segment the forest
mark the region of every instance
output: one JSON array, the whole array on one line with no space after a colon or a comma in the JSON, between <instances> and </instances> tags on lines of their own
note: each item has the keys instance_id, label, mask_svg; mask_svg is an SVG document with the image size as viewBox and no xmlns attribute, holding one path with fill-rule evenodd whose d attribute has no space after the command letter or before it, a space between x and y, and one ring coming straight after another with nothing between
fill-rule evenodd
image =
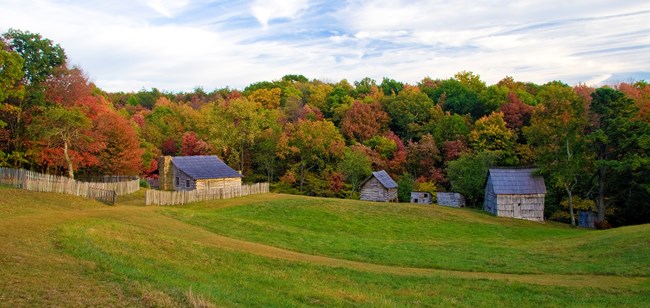
<instances>
[{"instance_id":1,"label":"forest","mask_svg":"<svg viewBox=\"0 0 650 308\"><path fill-rule=\"evenodd\" d=\"M411 191L456 191L465 195L470 206L480 207L488 168L494 166L506 167L535 166L544 178L547 188L545 216L549 219L575 224L576 210L595 210L603 227L650 223L650 87L646 81L631 81L597 87L582 84L571 86L557 80L540 85L506 76L496 84L488 85L474 72L462 71L447 79L424 78L416 84L408 84L386 77L379 81L367 77L357 81L327 81L311 79L299 74L288 74L277 80L255 82L242 89L220 88L208 92L199 86L191 92L173 93L153 88L132 92L106 92L94 85L80 67L70 66L63 47L36 33L11 29L0 37L0 165L74 177L104 175L124 175L155 176L159 155L217 155L245 176L244 182L271 182L276 192L343 198L357 198L359 185L374 170L385 170L398 181L400 200L407 200Z\"/></svg>"}]
</instances>

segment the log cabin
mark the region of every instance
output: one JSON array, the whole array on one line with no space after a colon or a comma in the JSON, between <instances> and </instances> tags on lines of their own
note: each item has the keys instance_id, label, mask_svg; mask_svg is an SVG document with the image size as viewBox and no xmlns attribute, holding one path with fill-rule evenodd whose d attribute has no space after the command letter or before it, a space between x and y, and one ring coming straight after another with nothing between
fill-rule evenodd
<instances>
[{"instance_id":1,"label":"log cabin","mask_svg":"<svg viewBox=\"0 0 650 308\"><path fill-rule=\"evenodd\" d=\"M361 184L360 200L383 202L398 202L398 197L397 192L398 184L383 170L371 173L373 174Z\"/></svg>"},{"instance_id":2,"label":"log cabin","mask_svg":"<svg viewBox=\"0 0 650 308\"><path fill-rule=\"evenodd\" d=\"M180 157L162 156L159 162L159 184L161 190L196 190L199 192L209 192L217 189L234 188L241 187L241 182L242 175L227 165L216 156L178 156Z\"/></svg>"},{"instance_id":3,"label":"log cabin","mask_svg":"<svg viewBox=\"0 0 650 308\"><path fill-rule=\"evenodd\" d=\"M537 221L544 221L544 207L546 188L542 177L534 175L535 169L529 168L493 168L488 170L488 177L485 191L484 210L498 216L509 217Z\"/></svg>"}]
</instances>

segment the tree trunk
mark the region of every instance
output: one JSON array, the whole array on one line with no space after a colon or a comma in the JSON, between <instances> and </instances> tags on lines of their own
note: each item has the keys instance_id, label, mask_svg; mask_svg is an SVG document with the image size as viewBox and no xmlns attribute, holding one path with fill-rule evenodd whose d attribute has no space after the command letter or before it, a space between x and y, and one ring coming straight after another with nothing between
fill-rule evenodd
<instances>
[{"instance_id":1,"label":"tree trunk","mask_svg":"<svg viewBox=\"0 0 650 308\"><path fill-rule=\"evenodd\" d=\"M68 143L66 140L64 143L64 157L68 165L68 173L70 178L74 179L74 174L73 165L71 160L69 156L68 149Z\"/></svg>"},{"instance_id":2,"label":"tree trunk","mask_svg":"<svg viewBox=\"0 0 650 308\"><path fill-rule=\"evenodd\" d=\"M300 192L304 191L303 190L303 186L305 177L305 168L304 164L301 163L301 168L300 166L301 171L300 180Z\"/></svg>"},{"instance_id":3,"label":"tree trunk","mask_svg":"<svg viewBox=\"0 0 650 308\"><path fill-rule=\"evenodd\" d=\"M568 195L569 209L570 213L571 225L575 227L576 225L574 210L573 205L572 195L572 191L567 187L565 187L566 191Z\"/></svg>"},{"instance_id":4,"label":"tree trunk","mask_svg":"<svg viewBox=\"0 0 650 308\"><path fill-rule=\"evenodd\" d=\"M605 167L600 166L599 170L599 174L598 178L599 184L599 190L597 203L598 207L598 221L603 222L605 219L605 175Z\"/></svg>"},{"instance_id":5,"label":"tree trunk","mask_svg":"<svg viewBox=\"0 0 650 308\"><path fill-rule=\"evenodd\" d=\"M244 166L244 146L243 143L240 147L240 168L239 173L240 171L243 176L244 170L243 171Z\"/></svg>"}]
</instances>

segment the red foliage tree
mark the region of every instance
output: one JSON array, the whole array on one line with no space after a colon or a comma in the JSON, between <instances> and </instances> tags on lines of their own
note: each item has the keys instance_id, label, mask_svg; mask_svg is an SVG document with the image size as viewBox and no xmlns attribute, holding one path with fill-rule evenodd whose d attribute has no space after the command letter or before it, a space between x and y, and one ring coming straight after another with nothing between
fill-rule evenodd
<instances>
[{"instance_id":1,"label":"red foliage tree","mask_svg":"<svg viewBox=\"0 0 650 308\"><path fill-rule=\"evenodd\" d=\"M639 109L639 116L645 123L650 123L650 87L647 83L643 82L639 82L632 84L626 83L622 83L617 86L617 89L622 92L627 96L633 99L635 103Z\"/></svg>"},{"instance_id":2,"label":"red foliage tree","mask_svg":"<svg viewBox=\"0 0 650 308\"><path fill-rule=\"evenodd\" d=\"M172 138L168 138L162 143L161 148L161 150L163 155L176 155L178 152L178 147L176 141Z\"/></svg>"},{"instance_id":3,"label":"red foliage tree","mask_svg":"<svg viewBox=\"0 0 650 308\"><path fill-rule=\"evenodd\" d=\"M346 111L341 123L341 128L344 136L350 140L355 141L362 142L382 133L386 130L390 120L388 115L381 107L380 103L374 103L368 104L355 101L350 109Z\"/></svg>"},{"instance_id":4,"label":"red foliage tree","mask_svg":"<svg viewBox=\"0 0 650 308\"><path fill-rule=\"evenodd\" d=\"M69 69L65 67L58 67L53 74L46 82L46 87L45 96L47 101L68 107L77 105L83 100L91 96L92 92L92 87L89 83L87 78L81 69L74 67L76 68Z\"/></svg>"},{"instance_id":5,"label":"red foliage tree","mask_svg":"<svg viewBox=\"0 0 650 308\"><path fill-rule=\"evenodd\" d=\"M306 120L315 121L323 120L324 118L323 113L317 108L313 107L309 105L306 105L302 106L298 111L297 118L300 119Z\"/></svg>"},{"instance_id":6,"label":"red foliage tree","mask_svg":"<svg viewBox=\"0 0 650 308\"><path fill-rule=\"evenodd\" d=\"M198 137L196 133L190 131L183 134L181 145L181 155L186 156L204 155L208 155L210 152L209 144L203 140Z\"/></svg>"},{"instance_id":7,"label":"red foliage tree","mask_svg":"<svg viewBox=\"0 0 650 308\"><path fill-rule=\"evenodd\" d=\"M464 141L460 140L455 140L451 141L445 141L443 145L444 161L447 162L454 160L461 156L464 153L469 151L468 147Z\"/></svg>"},{"instance_id":8,"label":"red foliage tree","mask_svg":"<svg viewBox=\"0 0 650 308\"><path fill-rule=\"evenodd\" d=\"M431 175L433 174L440 159L439 150L432 135L426 134L421 138L419 142L409 141L406 148L407 152L407 162L411 174L417 177L423 176L428 179L431 179Z\"/></svg>"},{"instance_id":9,"label":"red foliage tree","mask_svg":"<svg viewBox=\"0 0 650 308\"><path fill-rule=\"evenodd\" d=\"M520 100L514 92L510 92L507 96L507 103L502 105L498 110L503 113L503 117L507 127L511 129L518 129L529 124L533 109L533 107L525 104Z\"/></svg>"},{"instance_id":10,"label":"red foliage tree","mask_svg":"<svg viewBox=\"0 0 650 308\"><path fill-rule=\"evenodd\" d=\"M95 131L105 143L105 148L98 154L99 160L99 169L103 174L112 175L138 175L142 167L142 155L145 151L140 148L140 141L134 128L129 121L111 110L104 113L95 120Z\"/></svg>"}]
</instances>

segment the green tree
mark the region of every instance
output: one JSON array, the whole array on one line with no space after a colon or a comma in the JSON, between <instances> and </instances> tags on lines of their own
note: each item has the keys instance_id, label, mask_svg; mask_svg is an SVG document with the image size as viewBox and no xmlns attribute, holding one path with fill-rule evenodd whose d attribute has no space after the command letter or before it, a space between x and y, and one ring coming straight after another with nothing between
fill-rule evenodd
<instances>
[{"instance_id":1,"label":"green tree","mask_svg":"<svg viewBox=\"0 0 650 308\"><path fill-rule=\"evenodd\" d=\"M280 110L272 110L267 113L263 120L262 129L256 141L254 142L252 150L254 164L266 174L268 182L272 182L281 163L277 160L277 152L279 151L280 147L279 143L283 132L278 120L281 116Z\"/></svg>"},{"instance_id":2,"label":"green tree","mask_svg":"<svg viewBox=\"0 0 650 308\"><path fill-rule=\"evenodd\" d=\"M346 179L352 184L352 195L358 191L360 182L369 176L372 172L371 163L369 159L364 152L348 148L345 151L344 156L339 165L339 170L344 174Z\"/></svg>"},{"instance_id":3,"label":"green tree","mask_svg":"<svg viewBox=\"0 0 650 308\"><path fill-rule=\"evenodd\" d=\"M22 99L24 92L24 88L21 83L24 76L23 66L24 62L23 58L17 53L7 48L6 44L0 36L0 103L5 101L7 98L11 97L19 99Z\"/></svg>"},{"instance_id":4,"label":"green tree","mask_svg":"<svg viewBox=\"0 0 650 308\"><path fill-rule=\"evenodd\" d=\"M375 80L368 77L366 77L359 81L355 81L354 83L356 91L359 95L364 96L370 94L371 91L373 87L377 85Z\"/></svg>"},{"instance_id":5,"label":"green tree","mask_svg":"<svg viewBox=\"0 0 650 308\"><path fill-rule=\"evenodd\" d=\"M300 190L302 191L306 174L310 170L318 170L322 171L326 165L335 165L339 158L343 155L345 146L343 138L332 122L327 120L315 121L299 119L296 123L287 123L285 130L284 142L280 142L283 148L279 152L280 159L293 158L293 167L299 172L300 180Z\"/></svg>"},{"instance_id":6,"label":"green tree","mask_svg":"<svg viewBox=\"0 0 650 308\"><path fill-rule=\"evenodd\" d=\"M642 121L639 115L639 110L634 101L619 91L609 88L599 88L592 95L591 113L594 119L592 131L589 135L593 143L597 157L598 195L597 204L599 213L598 218L602 222L605 218L607 196L610 202L620 204L630 202L630 196L634 195L633 191L646 196L650 195L650 187L647 175L650 170L650 125ZM647 208L646 201L637 200L636 208L641 209ZM627 191L627 196L619 193Z\"/></svg>"},{"instance_id":7,"label":"green tree","mask_svg":"<svg viewBox=\"0 0 650 308\"><path fill-rule=\"evenodd\" d=\"M210 128L209 130L212 144L219 148L223 149L225 153L229 155L231 163L236 163L241 171L244 172L245 160L245 153L253 144L261 132L262 128L262 120L264 116L258 105L244 97L241 97L225 101L215 104L210 115Z\"/></svg>"},{"instance_id":8,"label":"green tree","mask_svg":"<svg viewBox=\"0 0 650 308\"><path fill-rule=\"evenodd\" d=\"M404 84L393 79L388 78L384 77L380 85L379 86L384 94L384 95L388 96L393 95L397 95L401 92L404 87Z\"/></svg>"},{"instance_id":9,"label":"green tree","mask_svg":"<svg viewBox=\"0 0 650 308\"><path fill-rule=\"evenodd\" d=\"M26 83L30 85L43 83L54 71L58 67L64 64L66 60L66 56L64 50L58 44L54 45L52 41L44 38L39 34L13 29L9 29L3 36L11 49L21 55L24 61L23 70Z\"/></svg>"},{"instance_id":10,"label":"green tree","mask_svg":"<svg viewBox=\"0 0 650 308\"><path fill-rule=\"evenodd\" d=\"M486 90L486 86L485 82L480 79L480 75L475 74L470 71L462 71L455 74L454 78L467 87L473 91L479 94Z\"/></svg>"},{"instance_id":11,"label":"green tree","mask_svg":"<svg viewBox=\"0 0 650 308\"><path fill-rule=\"evenodd\" d=\"M475 119L479 118L484 115L484 109L479 99L478 93L473 90L456 79L442 80L439 85L432 90L428 90L429 96L433 101L442 106L443 110L462 115L469 114Z\"/></svg>"},{"instance_id":12,"label":"green tree","mask_svg":"<svg viewBox=\"0 0 650 308\"><path fill-rule=\"evenodd\" d=\"M406 173L399 178L397 182L398 186L398 200L401 202L410 202L410 199L411 193L414 189L415 185L415 181L411 176L410 174Z\"/></svg>"},{"instance_id":13,"label":"green tree","mask_svg":"<svg viewBox=\"0 0 650 308\"><path fill-rule=\"evenodd\" d=\"M493 151L500 154L499 163L509 165L516 165L518 161L515 152L515 135L513 131L507 128L503 117L503 113L497 112L483 117L475 122L474 128L469 135L469 143L472 148L478 152L485 151Z\"/></svg>"},{"instance_id":14,"label":"green tree","mask_svg":"<svg viewBox=\"0 0 650 308\"><path fill-rule=\"evenodd\" d=\"M483 198L484 192L484 188L487 178L488 169L493 165L497 157L493 152L484 151L475 154L471 153L466 153L462 155L457 159L448 163L447 171L448 177L452 190L462 194L471 202L473 207L476 207L477 202Z\"/></svg>"},{"instance_id":15,"label":"green tree","mask_svg":"<svg viewBox=\"0 0 650 308\"><path fill-rule=\"evenodd\" d=\"M421 92L419 88L411 86L407 86L395 96L386 96L383 101L382 104L388 113L391 119L391 130L395 132L400 137L406 139L411 139L416 136L429 121L431 117L431 110L434 106L433 102L429 98L426 94Z\"/></svg>"},{"instance_id":16,"label":"green tree","mask_svg":"<svg viewBox=\"0 0 650 308\"><path fill-rule=\"evenodd\" d=\"M591 156L588 143L583 133L587 129L586 102L577 95L571 88L559 85L551 85L544 88L538 95L541 102L535 110L532 117L530 126L523 129L534 150L537 165L541 174L545 175L547 179L553 186L564 190L567 195L569 212L571 224L575 226L574 201L574 191L581 180L588 172Z\"/></svg>"}]
</instances>

